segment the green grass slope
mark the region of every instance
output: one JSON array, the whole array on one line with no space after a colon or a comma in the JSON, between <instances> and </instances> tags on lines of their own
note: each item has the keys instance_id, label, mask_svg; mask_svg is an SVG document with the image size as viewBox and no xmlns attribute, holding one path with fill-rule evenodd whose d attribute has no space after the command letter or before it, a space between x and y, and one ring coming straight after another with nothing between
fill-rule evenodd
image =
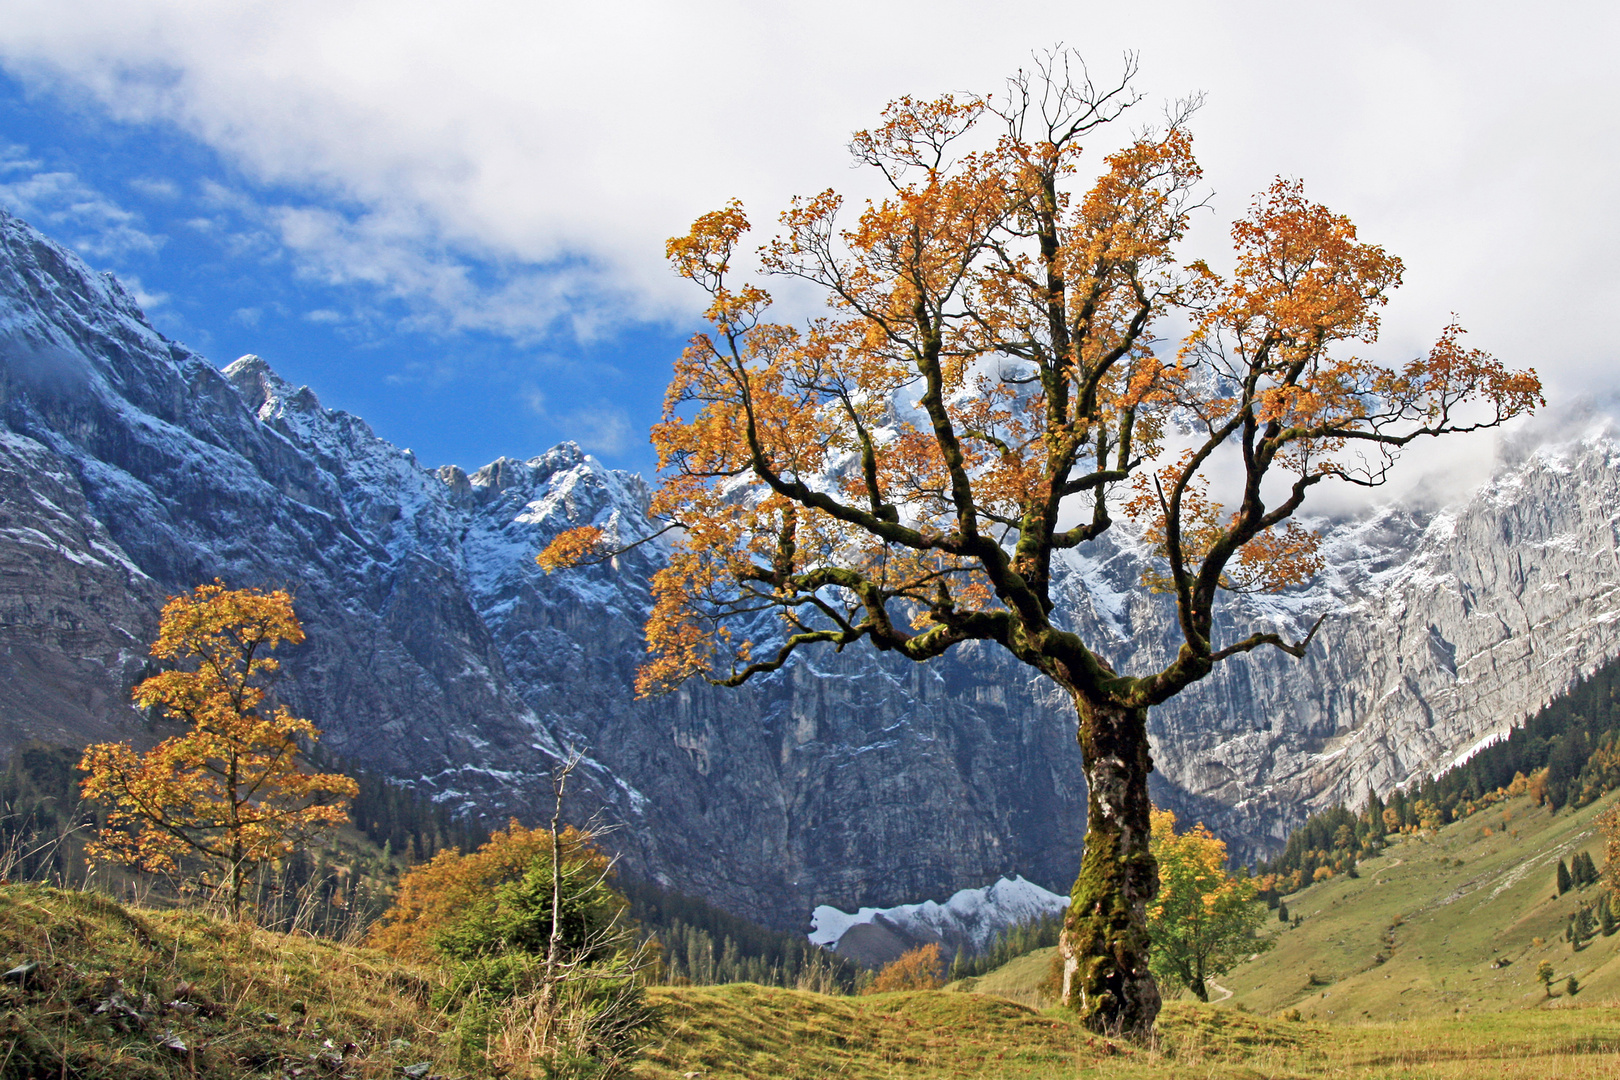
<instances>
[{"instance_id":1,"label":"green grass slope","mask_svg":"<svg viewBox=\"0 0 1620 1080\"><path fill-rule=\"evenodd\" d=\"M458 1051L454 1021L429 1004L438 973L399 965L381 954L296 934L279 934L219 921L198 912L132 909L95 894L15 884L0 887L0 971L36 964L25 974L0 979L0 1078L106 1080L424 1076L463 1080L498 1074ZM930 992L841 997L743 984L652 990L666 1021L633 1069L644 1080L749 1080L760 1077L862 1080L959 1080L983 1076L1028 1080L1087 1077L1224 1080L1350 1076L1475 1080L1482 1070L1499 1080L1620 1076L1620 1009L1588 1006L1584 993L1570 1008L1353 1025L1261 1017L1228 1007L1171 1003L1161 1018L1159 1046L1148 1049L1120 1046L1084 1033L1062 1012L1042 1012L992 994Z\"/></svg>"},{"instance_id":2,"label":"green grass slope","mask_svg":"<svg viewBox=\"0 0 1620 1080\"><path fill-rule=\"evenodd\" d=\"M1066 1075L1074 1059L1078 1033L1067 1016L1043 1014L995 996L930 992L889 993L858 997L840 997L746 984L715 987L657 988L652 995L666 1008L667 1033L652 1045L636 1073L649 1079L778 1077L788 1080L834 1077L857 1079L885 1077L970 1078L984 1076Z\"/></svg>"},{"instance_id":3,"label":"green grass slope","mask_svg":"<svg viewBox=\"0 0 1620 1080\"><path fill-rule=\"evenodd\" d=\"M1269 920L1261 930L1274 946L1216 981L1215 1004L1273 1016L1297 1008L1304 1019L1343 1021L1394 1020L1522 1009L1542 1010L1620 1002L1620 934L1593 937L1578 951L1562 939L1569 916L1583 905L1594 905L1602 885L1556 894L1555 863L1585 849L1601 864L1604 844L1594 821L1620 798L1617 793L1583 809L1552 815L1523 796L1448 826L1435 835L1398 837L1386 853L1361 863L1358 878L1338 877L1284 898L1291 914L1302 917L1297 927ZM947 989L997 995L1032 1005L1043 1004L1037 989L1047 974L1053 950L1043 948L976 979L953 982ZM1547 996L1536 972L1543 959L1554 967L1553 995ZM1573 999L1563 989L1572 974L1581 987Z\"/></svg>"},{"instance_id":4,"label":"green grass slope","mask_svg":"<svg viewBox=\"0 0 1620 1080\"><path fill-rule=\"evenodd\" d=\"M851 999L740 985L658 992L671 1013L672 1031L635 1069L646 1080L753 1080L767 1077L788 1080L965 1080L976 1076L1013 1080L1303 1080L1320 1077L1423 1078L1430 1080L1548 1080L1608 1080L1620 1074L1620 1011L1602 1007L1351 1026L1261 1018L1233 1009L1179 1002L1168 1004L1160 1018L1158 1045L1150 1048L1131 1047L1088 1035L1061 1012L1040 1013L994 995L944 992L893 994Z\"/></svg>"},{"instance_id":5,"label":"green grass slope","mask_svg":"<svg viewBox=\"0 0 1620 1080\"><path fill-rule=\"evenodd\" d=\"M1405 836L1379 857L1362 862L1358 879L1340 876L1285 898L1290 912L1303 918L1298 926L1265 925L1275 947L1218 980L1232 994L1227 1003L1270 1015L1296 1007L1307 1019L1378 1020L1518 1009L1550 1009L1620 999L1620 935L1595 937L1578 952L1562 939L1568 918L1579 906L1596 902L1601 885L1556 895L1556 861L1586 849L1602 864L1604 847L1594 820L1615 802L1612 796L1583 809L1552 815L1523 796L1443 828L1433 836ZM1555 968L1554 997L1547 997L1535 971L1543 959ZM1572 974L1582 987L1573 1000L1561 989Z\"/></svg>"},{"instance_id":6,"label":"green grass slope","mask_svg":"<svg viewBox=\"0 0 1620 1080\"><path fill-rule=\"evenodd\" d=\"M57 890L35 885L0 885L0 984L0 1078L143 1078L323 1075L363 1078L401 1075L401 1068L427 1062L436 1073L444 1055L437 1051L430 976L378 954L301 934L277 934L191 912L129 909L95 893Z\"/></svg>"},{"instance_id":7,"label":"green grass slope","mask_svg":"<svg viewBox=\"0 0 1620 1080\"><path fill-rule=\"evenodd\" d=\"M1056 951L1056 947L1045 947L1016 958L984 975L952 981L944 986L945 992L964 992L1002 996L1034 1008L1043 1008L1052 1004L1041 988L1048 979Z\"/></svg>"}]
</instances>

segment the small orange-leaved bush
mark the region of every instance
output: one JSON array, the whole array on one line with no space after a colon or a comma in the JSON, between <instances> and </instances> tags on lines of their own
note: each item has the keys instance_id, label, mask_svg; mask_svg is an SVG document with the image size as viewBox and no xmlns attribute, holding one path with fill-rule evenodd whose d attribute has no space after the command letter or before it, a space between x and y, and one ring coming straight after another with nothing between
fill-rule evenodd
<instances>
[{"instance_id":1,"label":"small orange-leaved bush","mask_svg":"<svg viewBox=\"0 0 1620 1080\"><path fill-rule=\"evenodd\" d=\"M939 944L931 943L907 951L881 969L873 982L862 993L901 991L934 990L944 985L945 966Z\"/></svg>"},{"instance_id":2,"label":"small orange-leaved bush","mask_svg":"<svg viewBox=\"0 0 1620 1080\"><path fill-rule=\"evenodd\" d=\"M370 932L370 944L404 959L425 961L438 957L464 959L510 951L537 954L546 953L551 933L552 834L547 830L526 828L514 819L505 831L496 831L478 850L464 854L454 849L439 852L431 861L412 868L400 881L394 904ZM618 946L627 903L607 882L611 859L592 844L588 834L568 826L556 837L562 865L560 907L563 945L574 955L582 948L599 950Z\"/></svg>"}]
</instances>

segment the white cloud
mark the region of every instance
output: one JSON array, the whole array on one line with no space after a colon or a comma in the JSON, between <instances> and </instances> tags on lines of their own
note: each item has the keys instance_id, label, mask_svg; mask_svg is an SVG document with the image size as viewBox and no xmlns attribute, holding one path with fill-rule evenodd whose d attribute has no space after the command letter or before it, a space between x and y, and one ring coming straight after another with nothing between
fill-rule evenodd
<instances>
[{"instance_id":1,"label":"white cloud","mask_svg":"<svg viewBox=\"0 0 1620 1080\"><path fill-rule=\"evenodd\" d=\"M178 184L172 180L164 178L140 177L127 181L130 187L149 197L172 201L178 199L181 195L181 190Z\"/></svg>"},{"instance_id":2,"label":"white cloud","mask_svg":"<svg viewBox=\"0 0 1620 1080\"><path fill-rule=\"evenodd\" d=\"M625 411L610 405L571 411L556 418L559 429L570 433L570 437L588 451L601 455L619 455L630 448L633 436L632 426Z\"/></svg>"},{"instance_id":3,"label":"white cloud","mask_svg":"<svg viewBox=\"0 0 1620 1080\"><path fill-rule=\"evenodd\" d=\"M1408 262L1407 287L1385 318L1389 354L1418 354L1454 310L1480 344L1513 363L1537 365L1555 398L1620 385L1609 325L1620 223L1611 187L1620 161L1620 102L1610 82L1618 9L1597 3L1323 2L1165 0L1135 5L1039 0L1008 7L956 0L768 5L721 2L578 4L513 0L450 6L434 0L304 0L200 6L188 0L11 0L0 34L0 62L34 86L86 97L125 121L173 123L218 150L256 180L297 190L302 201L265 210L217 184L208 199L257 223L234 237L241 252L286 252L311 279L363 288L406 305L413 325L442 330L475 329L532 341L560 322L585 335L633 319L691 318L697 299L663 267L662 240L734 194L765 224L792 193L862 183L848 167L844 144L894 94L992 89L1034 49L1067 39L1106 74L1126 48L1141 51L1143 88L1163 98L1208 93L1194 127L1217 209L1197 228L1191 248L1218 248L1223 227L1274 174L1293 176ZM1465 464L1425 456L1442 472Z\"/></svg>"},{"instance_id":4,"label":"white cloud","mask_svg":"<svg viewBox=\"0 0 1620 1080\"><path fill-rule=\"evenodd\" d=\"M149 313L166 305L170 297L168 293L146 289L137 275L124 273L118 276L121 283L144 311Z\"/></svg>"},{"instance_id":5,"label":"white cloud","mask_svg":"<svg viewBox=\"0 0 1620 1080\"><path fill-rule=\"evenodd\" d=\"M0 204L34 223L58 232L81 253L97 259L155 252L162 246L165 238L142 230L140 215L126 209L69 171L45 169L41 161L27 156L27 148L13 145L0 148Z\"/></svg>"},{"instance_id":6,"label":"white cloud","mask_svg":"<svg viewBox=\"0 0 1620 1080\"><path fill-rule=\"evenodd\" d=\"M170 120L223 151L262 180L309 186L362 209L342 227L328 223L326 243L392 245L355 262L353 251L321 250L313 262L331 273L382 276L433 306L483 296L472 324L526 333L528 304L568 306L604 282L640 299L640 315L690 312L692 299L662 268L662 239L733 194L746 197L762 222L791 192L850 182L842 146L895 93L992 88L1033 49L1065 37L1107 71L1124 48L1142 50L1145 88L1168 97L1205 89L1210 102L1198 122L1203 156L1228 218L1274 173L1297 175L1412 262L1413 326L1428 327L1453 306L1507 351L1546 344L1530 310L1555 299L1595 302L1614 279L1606 256L1617 231L1603 188L1615 165L1617 109L1605 75L1616 18L1610 6L1571 3L1536 12L1504 3L1159 3L1148 7L1045 1L1008 8L965 3L824 3L806 7L720 3L582 5L512 1L449 6L429 0L304 1L199 7L187 0L13 0L0 36L0 58L36 83L69 86L129 121ZM597 270L555 289L527 281L507 293L461 284L449 253L493 259L515 276L578 278L580 259ZM1595 327L1563 329L1589 353L1603 343Z\"/></svg>"},{"instance_id":7,"label":"white cloud","mask_svg":"<svg viewBox=\"0 0 1620 1080\"><path fill-rule=\"evenodd\" d=\"M588 451L601 455L619 455L629 449L637 434L625 410L605 402L598 402L558 413L551 409L547 395L535 383L524 383L517 388L515 398L525 411L539 421L567 433L567 437L579 443Z\"/></svg>"},{"instance_id":8,"label":"white cloud","mask_svg":"<svg viewBox=\"0 0 1620 1080\"><path fill-rule=\"evenodd\" d=\"M462 330L488 331L524 343L535 341L563 323L578 337L590 340L617 311L636 311L634 299L612 278L576 260L549 265L515 264L500 266L494 281L483 281L479 263L445 245L418 215L374 213L354 217L326 208L281 206L269 209L263 216L293 257L300 275L330 286L367 285L378 295L402 301L412 310L404 328L442 332Z\"/></svg>"},{"instance_id":9,"label":"white cloud","mask_svg":"<svg viewBox=\"0 0 1620 1080\"><path fill-rule=\"evenodd\" d=\"M527 384L520 388L518 398L530 413L542 417L546 415L546 397L539 388L531 384Z\"/></svg>"}]
</instances>

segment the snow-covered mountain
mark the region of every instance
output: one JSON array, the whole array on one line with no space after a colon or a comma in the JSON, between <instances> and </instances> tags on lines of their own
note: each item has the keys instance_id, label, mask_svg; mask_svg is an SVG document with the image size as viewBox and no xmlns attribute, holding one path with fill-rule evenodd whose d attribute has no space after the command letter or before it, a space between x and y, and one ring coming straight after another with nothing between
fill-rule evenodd
<instances>
[{"instance_id":1,"label":"snow-covered mountain","mask_svg":"<svg viewBox=\"0 0 1620 1080\"><path fill-rule=\"evenodd\" d=\"M568 443L531 459L433 471L249 356L221 370L155 331L123 288L21 222L0 213L0 749L32 736L71 742L150 735L126 703L164 596L217 576L232 584L292 585L310 640L287 660L282 695L321 727L332 752L490 816L535 814L547 799L546 774L565 745L583 747L591 760L573 814L602 813L629 869L775 925L802 928L816 906L890 908L1016 876L1063 894L1078 865L1085 799L1071 712L1052 687L989 647L963 648L945 662L918 665L858 650L819 655L734 692L695 686L650 702L631 698L648 582L663 550L651 542L608 566L546 577L532 558L561 529L594 521L629 539L646 534L647 483L603 466ZM1157 799L1221 831L1239 852L1262 848L1312 808L1445 765L1620 650L1616 600L1620 449L1607 435L1533 455L1442 515L1392 511L1331 533L1332 571L1297 597L1238 599L1226 611L1225 633L1328 617L1306 661L1265 653L1231 665L1153 714ZM1127 537L1098 545L1064 565L1060 591L1065 614L1126 671L1167 657L1163 600L1137 591L1141 558Z\"/></svg>"},{"instance_id":2,"label":"snow-covered mountain","mask_svg":"<svg viewBox=\"0 0 1620 1080\"><path fill-rule=\"evenodd\" d=\"M1002 929L1063 912L1069 899L1017 876L981 888L959 890L943 903L928 901L880 909L866 906L851 914L830 905L820 905L813 911L810 941L873 967L890 961L909 949L937 943L946 958L962 952L970 956L986 952Z\"/></svg>"}]
</instances>

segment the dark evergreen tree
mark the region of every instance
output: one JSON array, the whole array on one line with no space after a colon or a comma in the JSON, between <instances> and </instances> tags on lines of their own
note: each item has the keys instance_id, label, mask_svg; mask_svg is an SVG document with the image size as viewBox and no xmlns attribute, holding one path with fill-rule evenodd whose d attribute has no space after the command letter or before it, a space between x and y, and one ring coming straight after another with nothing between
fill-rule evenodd
<instances>
[{"instance_id":1,"label":"dark evergreen tree","mask_svg":"<svg viewBox=\"0 0 1620 1080\"><path fill-rule=\"evenodd\" d=\"M1572 886L1572 878L1564 859L1560 858L1557 863L1556 874L1557 895L1562 895L1568 892Z\"/></svg>"},{"instance_id":2,"label":"dark evergreen tree","mask_svg":"<svg viewBox=\"0 0 1620 1080\"><path fill-rule=\"evenodd\" d=\"M1571 939L1576 948L1580 948L1593 934L1598 926L1591 908L1583 905L1575 914L1573 918Z\"/></svg>"},{"instance_id":3,"label":"dark evergreen tree","mask_svg":"<svg viewBox=\"0 0 1620 1080\"><path fill-rule=\"evenodd\" d=\"M1369 786L1367 797L1367 807L1368 835L1377 840L1382 840L1386 831L1383 819L1384 803L1375 790Z\"/></svg>"},{"instance_id":4,"label":"dark evergreen tree","mask_svg":"<svg viewBox=\"0 0 1620 1080\"><path fill-rule=\"evenodd\" d=\"M1392 793L1389 806L1395 811L1399 826L1403 828L1414 823L1414 817L1404 791L1398 788Z\"/></svg>"},{"instance_id":5,"label":"dark evergreen tree","mask_svg":"<svg viewBox=\"0 0 1620 1080\"><path fill-rule=\"evenodd\" d=\"M805 985L852 991L858 971L850 961L810 943L803 935L771 930L729 913L701 899L685 895L647 881L620 879L614 884L630 903L630 912L644 934L656 937L663 949L665 981L706 985L743 982L790 987Z\"/></svg>"},{"instance_id":6,"label":"dark evergreen tree","mask_svg":"<svg viewBox=\"0 0 1620 1080\"><path fill-rule=\"evenodd\" d=\"M407 864L427 861L440 850L452 847L467 853L488 842L489 832L478 820L469 817L455 818L448 807L433 802L409 786L339 764L339 769L357 780L361 792L351 803L351 816L357 827L375 843L405 857Z\"/></svg>"},{"instance_id":7,"label":"dark evergreen tree","mask_svg":"<svg viewBox=\"0 0 1620 1080\"><path fill-rule=\"evenodd\" d=\"M84 775L76 767L82 752L30 741L15 749L0 775L0 852L8 856L11 877L72 886L85 882L87 869L83 856L83 846L106 821L105 809L81 799L79 787Z\"/></svg>"},{"instance_id":8,"label":"dark evergreen tree","mask_svg":"<svg viewBox=\"0 0 1620 1080\"><path fill-rule=\"evenodd\" d=\"M1546 786L1546 795L1549 806L1555 813L1570 800L1571 787L1586 759L1582 752L1583 740L1579 731L1569 731L1554 740L1548 755ZM1576 723L1582 722L1583 718L1576 717Z\"/></svg>"}]
</instances>

